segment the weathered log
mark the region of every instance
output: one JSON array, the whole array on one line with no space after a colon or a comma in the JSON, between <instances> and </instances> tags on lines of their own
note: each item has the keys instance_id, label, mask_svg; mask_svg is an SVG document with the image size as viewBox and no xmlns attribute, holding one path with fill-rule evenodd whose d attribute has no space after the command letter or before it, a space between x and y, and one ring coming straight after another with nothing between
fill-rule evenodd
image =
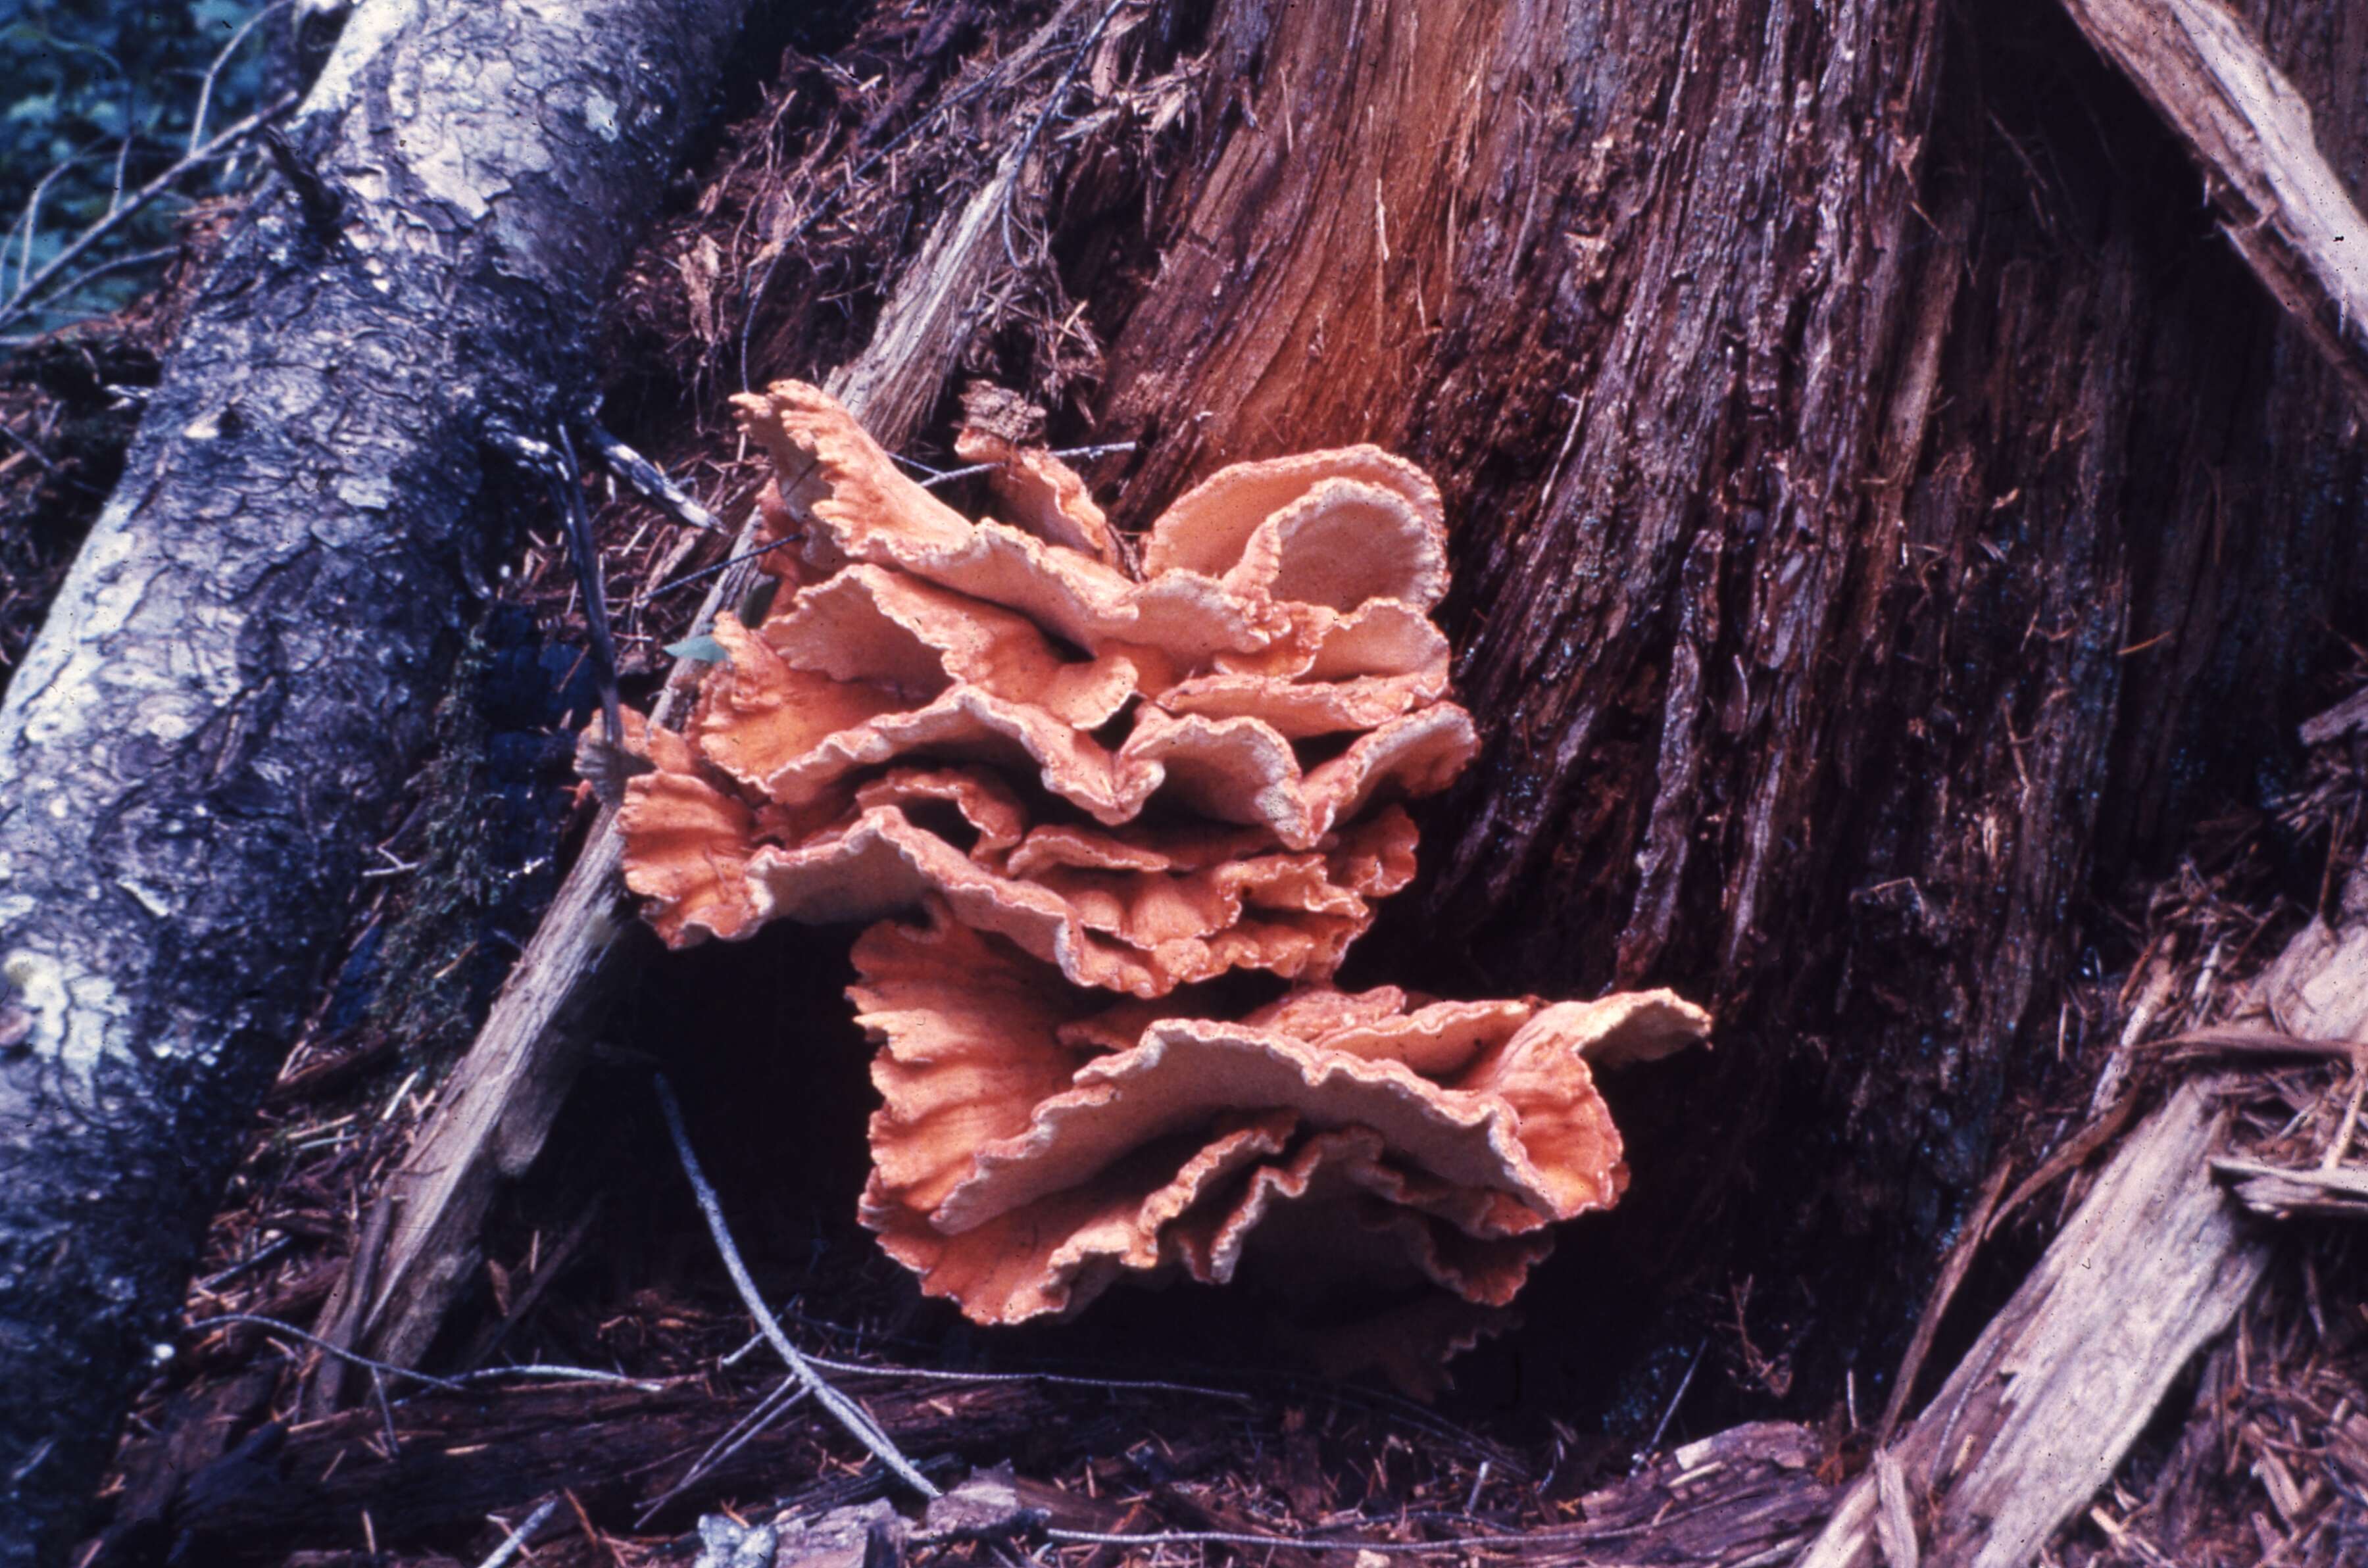
<instances>
[{"instance_id":1,"label":"weathered log","mask_svg":"<svg viewBox=\"0 0 2368 1568\"><path fill-rule=\"evenodd\" d=\"M505 431L541 435L584 394L586 346L599 290L697 118L741 8L736 0L618 0L542 8L365 0L290 128L296 182L260 200L192 310L110 500L0 709L0 1563L47 1562L65 1547L109 1448L122 1401L180 1299L190 1258L259 1096L315 992L367 845L415 761L479 570L505 537L485 507L489 443Z\"/></svg>"},{"instance_id":2,"label":"weathered log","mask_svg":"<svg viewBox=\"0 0 2368 1568\"><path fill-rule=\"evenodd\" d=\"M2368 415L2368 223L2317 142L2309 104L2269 57L2247 24L2216 0L2063 0L2087 38L2121 68L2182 139L2203 169L2227 238L2345 381Z\"/></svg>"},{"instance_id":3,"label":"weathered log","mask_svg":"<svg viewBox=\"0 0 2368 1568\"><path fill-rule=\"evenodd\" d=\"M2089 1197L1890 1454L1925 1519L1923 1561L1936 1568L2017 1568L2105 1484L2191 1358L2231 1322L2268 1265L2269 1235L2214 1178L2212 1157L2224 1119L2216 1102L2221 1079L2189 1080L2119 1150ZM2368 880L2355 878L2340 927L2317 920L2293 940L2254 986L2244 1011L2270 1015L2305 1044L2368 1036ZM1882 1488L1872 1471L1843 1499L1802 1568L1845 1568L1877 1561Z\"/></svg>"}]
</instances>

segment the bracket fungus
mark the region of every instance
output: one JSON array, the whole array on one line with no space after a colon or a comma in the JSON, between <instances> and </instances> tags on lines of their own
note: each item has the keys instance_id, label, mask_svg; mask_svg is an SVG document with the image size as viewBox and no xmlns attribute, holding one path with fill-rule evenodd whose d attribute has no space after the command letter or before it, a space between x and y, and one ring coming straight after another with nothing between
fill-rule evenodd
<instances>
[{"instance_id":1,"label":"bracket fungus","mask_svg":"<svg viewBox=\"0 0 2368 1568\"><path fill-rule=\"evenodd\" d=\"M1001 518L968 519L907 478L840 406L814 387L785 381L738 401L740 420L777 470L760 506L778 592L755 623L719 616L715 665L681 733L634 722L628 744L649 766L625 788L625 881L670 945L745 937L770 920L877 922L855 945L859 1017L880 1044L864 1221L923 1285L985 1324L1076 1311L1125 1275L1226 1282L1252 1256L1271 1278L1440 1286L1482 1309L1503 1307L1550 1245L1552 1224L1617 1201L1628 1176L1595 1072L1703 1039L1709 1017L1666 991L1585 1003L1449 1002L1331 984L1351 945L1414 872L1417 830L1401 801L1442 790L1474 754L1472 718L1450 699L1448 642L1429 618L1449 583L1441 500L1419 469L1369 446L1228 467L1174 504L1133 550L1057 458L985 430L965 431L957 449L986 464ZM1264 971L1281 998L1231 1016L1214 982L1233 971Z\"/></svg>"}]
</instances>

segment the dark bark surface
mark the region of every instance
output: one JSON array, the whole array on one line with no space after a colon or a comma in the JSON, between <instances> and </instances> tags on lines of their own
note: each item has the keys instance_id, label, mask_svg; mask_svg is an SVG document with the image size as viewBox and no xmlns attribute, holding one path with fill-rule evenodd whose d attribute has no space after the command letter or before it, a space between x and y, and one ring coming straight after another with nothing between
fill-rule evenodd
<instances>
[{"instance_id":1,"label":"dark bark surface","mask_svg":"<svg viewBox=\"0 0 2368 1568\"><path fill-rule=\"evenodd\" d=\"M64 1549L109 1447L122 1399L180 1297L193 1247L262 1090L314 993L363 853L416 757L480 566L504 532L484 502L497 474L487 443L504 428L542 437L585 383L584 329L639 217L661 192L739 13L734 0L622 0L539 9L365 0L289 132L302 180L261 201L194 307L114 493L0 711L0 1563L48 1562Z\"/></svg>"}]
</instances>

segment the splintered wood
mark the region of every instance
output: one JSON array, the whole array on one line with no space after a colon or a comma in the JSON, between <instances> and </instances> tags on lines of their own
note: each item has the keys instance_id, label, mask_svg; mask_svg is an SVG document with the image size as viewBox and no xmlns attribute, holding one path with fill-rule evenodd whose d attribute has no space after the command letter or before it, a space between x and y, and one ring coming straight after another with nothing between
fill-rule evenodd
<instances>
[{"instance_id":1,"label":"splintered wood","mask_svg":"<svg viewBox=\"0 0 2368 1568\"><path fill-rule=\"evenodd\" d=\"M1902 1561L1892 1540L1907 1517L1906 1549L1921 1562L2005 1568L2026 1562L2107 1483L2191 1358L2226 1329L2269 1267L2271 1233L2244 1210L2274 1215L2362 1211L2345 1201L2362 1190L2360 1165L2341 1163L2356 1124L2356 1069L2287 1125L2305 1134L2315 1122L2325 1151L2314 1162L2230 1155L2232 1105L2262 1093L2259 1080L2222 1072L2190 1078L2125 1142L2046 1255L1886 1458L1902 1510L1886 1509L1880 1464L1848 1494L1803 1564L1814 1568ZM2355 875L2335 923L2315 918L2252 984L2233 1024L2175 1036L2157 1046L2181 1058L2355 1062L2368 1018L2368 880Z\"/></svg>"},{"instance_id":2,"label":"splintered wood","mask_svg":"<svg viewBox=\"0 0 2368 1568\"><path fill-rule=\"evenodd\" d=\"M789 381L739 401L744 427L774 459L778 487L762 502L780 593L755 624L719 616L715 664L682 731L641 724L621 819L625 880L669 943L744 937L769 920L880 920L855 947L860 1018L882 1046L864 1221L924 1285L985 1324L1076 1311L1126 1274L1227 1282L1249 1256L1304 1301L1348 1281L1403 1309L1437 1286L1482 1309L1506 1305L1551 1244L1551 1224L1617 1202L1627 1174L1594 1069L1667 1054L1702 1037L1708 1016L1664 991L1586 1003L1429 1001L1391 987L1346 994L1329 983L1376 903L1412 880L1417 830L1399 801L1440 790L1473 755L1471 718L1447 698L1448 644L1428 618L1448 584L1441 503L1421 472L1369 446L1231 467L1180 499L1147 530L1139 563L1073 474L1048 454L973 429L960 449L989 464L1001 520L966 519L905 476L842 406L817 389ZM1469 1343L1482 1319L1445 1328L1417 1313L1434 1359ZM1210 988L1246 972L1274 977L1262 1003Z\"/></svg>"},{"instance_id":3,"label":"splintered wood","mask_svg":"<svg viewBox=\"0 0 2368 1568\"><path fill-rule=\"evenodd\" d=\"M2065 7L2096 47L2123 70L2187 146L2202 169L2229 240L2267 289L2293 316L2368 412L2368 225L2317 139L2309 103L2273 62L2248 25L2217 0L2064 0Z\"/></svg>"}]
</instances>

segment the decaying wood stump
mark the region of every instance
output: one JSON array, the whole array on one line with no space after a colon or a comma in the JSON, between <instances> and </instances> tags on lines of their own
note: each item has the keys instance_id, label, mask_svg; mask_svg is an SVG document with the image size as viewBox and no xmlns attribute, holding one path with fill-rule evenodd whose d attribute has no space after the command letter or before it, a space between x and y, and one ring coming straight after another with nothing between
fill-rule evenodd
<instances>
[{"instance_id":1,"label":"decaying wood stump","mask_svg":"<svg viewBox=\"0 0 2368 1568\"><path fill-rule=\"evenodd\" d=\"M373 0L361 6L289 131L296 184L263 199L190 313L118 486L0 710L0 1475L6 1477L0 1562L48 1562L63 1553L109 1449L123 1398L182 1295L192 1254L264 1088L314 996L369 841L406 779L480 573L507 539L481 498L497 435L543 436L585 396L586 335L602 284L696 122L740 8L731 0L620 0L541 11Z\"/></svg>"},{"instance_id":2,"label":"decaying wood stump","mask_svg":"<svg viewBox=\"0 0 2368 1568\"><path fill-rule=\"evenodd\" d=\"M1223 462L1363 439L1406 453L1442 479L1460 585L1446 611L1486 749L1461 792L1427 812L1429 920L1386 964L1450 994L1668 983L1717 1001L1724 1048L1677 1079L1630 1206L1586 1263L1659 1291L1722 1271L1800 1279L1822 1381L1863 1354L1862 1393L1893 1364L1957 1205L1987 1165L1994 1108L2057 1029L2051 994L2076 954L2078 902L2175 846L2185 825L2286 747L2321 626L2357 620L2367 489L2341 381L2198 213L2189 153L2053 4L1795 6L1368 0L1348 14L1227 0L1201 16L1152 6L1133 43L1098 43L1067 108L1113 110L1063 149L1044 226L1061 286L1106 348L1054 407L1053 438L1136 441L1092 475L1121 522L1139 521ZM2368 130L2341 94L2328 8L2263 1L2248 18L2310 102L2331 165L2357 169ZM1133 121L1091 83L1121 81L1148 36L1197 73L1196 102L1149 160L1113 150ZM758 321L752 374L820 374L802 336ZM570 982L496 1017L518 1052L576 994ZM570 918L612 907L584 884Z\"/></svg>"}]
</instances>

